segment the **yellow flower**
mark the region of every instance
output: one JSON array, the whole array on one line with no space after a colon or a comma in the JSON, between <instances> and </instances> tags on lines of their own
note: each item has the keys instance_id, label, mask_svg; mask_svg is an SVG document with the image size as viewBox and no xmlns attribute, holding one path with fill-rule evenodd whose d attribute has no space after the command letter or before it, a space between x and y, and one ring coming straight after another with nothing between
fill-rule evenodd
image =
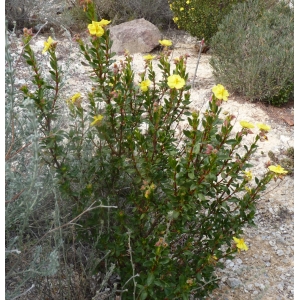
<instances>
[{"instance_id":1,"label":"yellow flower","mask_svg":"<svg viewBox=\"0 0 300 300\"><path fill-rule=\"evenodd\" d=\"M181 6L180 11L183 11L185 9L182 7Z\"/></svg>"},{"instance_id":2,"label":"yellow flower","mask_svg":"<svg viewBox=\"0 0 300 300\"><path fill-rule=\"evenodd\" d=\"M214 255L209 255L208 258L208 263L213 265L217 265L216 264L218 260L218 258Z\"/></svg>"},{"instance_id":3,"label":"yellow flower","mask_svg":"<svg viewBox=\"0 0 300 300\"><path fill-rule=\"evenodd\" d=\"M242 250L247 251L248 249L247 245L245 244L244 239L239 239L235 237L233 237L234 241L235 242L239 252L241 251L239 250Z\"/></svg>"},{"instance_id":4,"label":"yellow flower","mask_svg":"<svg viewBox=\"0 0 300 300\"><path fill-rule=\"evenodd\" d=\"M91 22L93 23L88 25L88 29L91 35L97 35L95 36L100 37L104 34L104 30L100 24L100 22L97 22L93 21Z\"/></svg>"},{"instance_id":5,"label":"yellow flower","mask_svg":"<svg viewBox=\"0 0 300 300\"><path fill-rule=\"evenodd\" d=\"M265 124L261 123L257 123L257 127L261 130L268 131L272 128L271 127Z\"/></svg>"},{"instance_id":6,"label":"yellow flower","mask_svg":"<svg viewBox=\"0 0 300 300\"><path fill-rule=\"evenodd\" d=\"M270 171L271 171L277 174L286 174L289 172L283 169L285 168L283 168L279 165L276 166L272 165L268 167Z\"/></svg>"},{"instance_id":7,"label":"yellow flower","mask_svg":"<svg viewBox=\"0 0 300 300\"><path fill-rule=\"evenodd\" d=\"M252 193L252 189L247 186L245 186L245 190L251 194Z\"/></svg>"},{"instance_id":8,"label":"yellow flower","mask_svg":"<svg viewBox=\"0 0 300 300\"><path fill-rule=\"evenodd\" d=\"M246 121L240 121L240 125L244 128L248 128L248 129L256 127L253 125L253 124Z\"/></svg>"},{"instance_id":9,"label":"yellow flower","mask_svg":"<svg viewBox=\"0 0 300 300\"><path fill-rule=\"evenodd\" d=\"M78 106L76 107L80 107L81 102L80 97L81 99L81 94L79 93L74 94L71 98L70 97L67 101L67 102L69 105L72 104Z\"/></svg>"},{"instance_id":10,"label":"yellow flower","mask_svg":"<svg viewBox=\"0 0 300 300\"><path fill-rule=\"evenodd\" d=\"M54 42L52 38L50 36L46 42L44 42L44 48L42 52L42 54L44 54L48 51L50 47Z\"/></svg>"},{"instance_id":11,"label":"yellow flower","mask_svg":"<svg viewBox=\"0 0 300 300\"><path fill-rule=\"evenodd\" d=\"M156 188L156 185L152 183L151 182L150 189L153 190Z\"/></svg>"},{"instance_id":12,"label":"yellow flower","mask_svg":"<svg viewBox=\"0 0 300 300\"><path fill-rule=\"evenodd\" d=\"M106 26L110 23L112 22L104 19L103 19L99 22L98 23L101 27L105 27Z\"/></svg>"},{"instance_id":13,"label":"yellow flower","mask_svg":"<svg viewBox=\"0 0 300 300\"><path fill-rule=\"evenodd\" d=\"M156 187L156 185L152 183L146 187L146 190L144 195L146 199L148 199L150 195L154 190Z\"/></svg>"},{"instance_id":14,"label":"yellow flower","mask_svg":"<svg viewBox=\"0 0 300 300\"><path fill-rule=\"evenodd\" d=\"M172 4L169 5L169 6L172 11Z\"/></svg>"},{"instance_id":15,"label":"yellow flower","mask_svg":"<svg viewBox=\"0 0 300 300\"><path fill-rule=\"evenodd\" d=\"M188 0L186 2L186 4L190 4L190 1Z\"/></svg>"},{"instance_id":16,"label":"yellow flower","mask_svg":"<svg viewBox=\"0 0 300 300\"><path fill-rule=\"evenodd\" d=\"M103 116L102 115L98 115L93 117L94 119L94 120L91 124L91 126L96 126L100 125L103 118Z\"/></svg>"},{"instance_id":17,"label":"yellow flower","mask_svg":"<svg viewBox=\"0 0 300 300\"><path fill-rule=\"evenodd\" d=\"M172 75L168 77L168 81L167 83L170 88L181 89L185 84L185 80L178 75Z\"/></svg>"},{"instance_id":18,"label":"yellow flower","mask_svg":"<svg viewBox=\"0 0 300 300\"><path fill-rule=\"evenodd\" d=\"M80 93L75 93L77 94L74 94L71 98L72 103L75 103L77 99L78 99L82 96L81 95Z\"/></svg>"},{"instance_id":19,"label":"yellow flower","mask_svg":"<svg viewBox=\"0 0 300 300\"><path fill-rule=\"evenodd\" d=\"M146 190L144 195L146 199L148 199L150 195L151 191L150 190Z\"/></svg>"},{"instance_id":20,"label":"yellow flower","mask_svg":"<svg viewBox=\"0 0 300 300\"><path fill-rule=\"evenodd\" d=\"M245 176L248 181L251 181L252 179L252 175L251 171L244 171Z\"/></svg>"},{"instance_id":21,"label":"yellow flower","mask_svg":"<svg viewBox=\"0 0 300 300\"><path fill-rule=\"evenodd\" d=\"M173 20L175 23L180 19L178 17L174 17Z\"/></svg>"},{"instance_id":22,"label":"yellow flower","mask_svg":"<svg viewBox=\"0 0 300 300\"><path fill-rule=\"evenodd\" d=\"M223 85L219 84L215 86L212 89L212 91L217 99L227 101L228 99L229 94L227 90L225 89Z\"/></svg>"},{"instance_id":23,"label":"yellow flower","mask_svg":"<svg viewBox=\"0 0 300 300\"><path fill-rule=\"evenodd\" d=\"M149 60L149 61L155 58L157 56L154 55L153 57L151 54L147 54L149 55L143 56L144 60Z\"/></svg>"},{"instance_id":24,"label":"yellow flower","mask_svg":"<svg viewBox=\"0 0 300 300\"><path fill-rule=\"evenodd\" d=\"M139 85L141 90L144 92L148 91L148 87L150 86L151 82L148 78L147 80L142 81Z\"/></svg>"},{"instance_id":25,"label":"yellow flower","mask_svg":"<svg viewBox=\"0 0 300 300\"><path fill-rule=\"evenodd\" d=\"M166 46L167 47L172 45L172 41L170 40L159 40L159 42L162 46Z\"/></svg>"}]
</instances>

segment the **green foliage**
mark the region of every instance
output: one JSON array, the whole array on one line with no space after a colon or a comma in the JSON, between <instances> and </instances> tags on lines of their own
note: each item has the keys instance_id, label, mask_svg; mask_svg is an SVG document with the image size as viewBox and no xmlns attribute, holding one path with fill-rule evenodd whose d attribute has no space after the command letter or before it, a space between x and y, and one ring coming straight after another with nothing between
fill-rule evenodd
<instances>
[{"instance_id":1,"label":"green foliage","mask_svg":"<svg viewBox=\"0 0 300 300\"><path fill-rule=\"evenodd\" d=\"M246 128L233 135L231 122L234 116L220 117L222 101L214 94L202 119L197 112L189 112L191 86L187 85L186 57L180 57L174 66L170 62L170 51L166 46L159 57L160 76L154 71L151 59L146 60L144 72L136 75L132 69L132 57L127 53L123 61L117 62L110 50L112 45L109 33L102 19L103 35L97 24L92 25L99 36L92 35L88 45L78 38L77 42L84 57L91 67L93 87L85 100L78 91L64 104L59 102L62 73L57 61L56 52L57 43L48 43L47 53L50 61L49 76L45 77L41 72L30 45L30 35L24 36L24 58L33 71L32 83L34 88L22 87L25 100L33 104L39 135L39 156L55 174L55 179L66 202L71 204L77 239L95 246L100 258L94 265L95 272L113 263L121 279L122 299L187 299L191 294L202 298L219 285L214 274L214 267L222 267L221 258L231 259L238 250L232 239L243 234L242 226L247 223L252 224L257 200L269 181L277 175L268 170L263 177L250 182L250 175L244 172L251 167L249 160L257 148L260 136L256 136L253 143L243 147L243 137L251 132ZM186 118L190 126L182 132L177 132L178 123ZM61 116L61 105L68 105L68 115ZM88 16L94 16L93 3L87 5ZM224 93L221 87L217 86L217 95ZM65 119L64 126L60 125L59 119Z\"/></svg>"},{"instance_id":2,"label":"green foliage","mask_svg":"<svg viewBox=\"0 0 300 300\"><path fill-rule=\"evenodd\" d=\"M251 0L245 3L237 5L234 10L221 21L218 32L214 37L211 44L214 54L211 60L211 64L216 80L223 82L231 92L236 92L247 97L251 100L258 100L270 103L274 105L281 105L287 102L293 97L294 79L294 41L293 34L294 18L293 9L282 1L277 2L269 1Z\"/></svg>"},{"instance_id":3,"label":"green foliage","mask_svg":"<svg viewBox=\"0 0 300 300\"><path fill-rule=\"evenodd\" d=\"M265 101L275 106L281 106L286 103L294 99L294 82L291 82L287 81L283 87L278 91L278 93L273 96L264 98L263 101Z\"/></svg>"},{"instance_id":4,"label":"green foliage","mask_svg":"<svg viewBox=\"0 0 300 300\"><path fill-rule=\"evenodd\" d=\"M219 23L224 17L224 16L230 12L233 5L239 2L243 2L245 0L217 0L213 1L207 0L169 0L171 10L173 11L174 16L173 21L177 24L178 28L185 30L194 36L200 39L205 39L206 44L210 44L210 41L214 34L217 32Z\"/></svg>"}]
</instances>

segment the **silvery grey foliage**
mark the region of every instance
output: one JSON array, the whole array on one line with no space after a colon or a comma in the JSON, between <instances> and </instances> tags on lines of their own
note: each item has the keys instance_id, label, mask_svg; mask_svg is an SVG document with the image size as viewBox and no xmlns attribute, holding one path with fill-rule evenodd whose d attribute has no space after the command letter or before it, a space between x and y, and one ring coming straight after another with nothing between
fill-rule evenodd
<instances>
[{"instance_id":1,"label":"silvery grey foliage","mask_svg":"<svg viewBox=\"0 0 300 300\"><path fill-rule=\"evenodd\" d=\"M53 220L44 216L45 207L51 205L51 197L53 197L50 174L46 167L42 164L39 158L39 141L38 126L32 101L22 101L19 92L15 87L15 71L13 67L13 59L10 52L10 42L6 33L5 58L6 62L5 83L5 204L5 221L6 249L5 253L6 259L6 299L15 299L28 293L34 291L34 280L41 276L52 276L58 271L58 252L55 246L51 248L49 239L39 244L39 239L50 227ZM42 222L46 227L41 227Z\"/></svg>"}]
</instances>

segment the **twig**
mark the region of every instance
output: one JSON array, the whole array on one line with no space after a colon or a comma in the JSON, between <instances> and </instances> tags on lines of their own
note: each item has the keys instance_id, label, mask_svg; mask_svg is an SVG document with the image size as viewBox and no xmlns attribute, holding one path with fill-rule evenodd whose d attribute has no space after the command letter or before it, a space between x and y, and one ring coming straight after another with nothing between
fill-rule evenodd
<instances>
[{"instance_id":1,"label":"twig","mask_svg":"<svg viewBox=\"0 0 300 300\"><path fill-rule=\"evenodd\" d=\"M10 203L16 200L25 190L24 188L23 190L14 196L11 200L5 201L5 205L6 204Z\"/></svg>"},{"instance_id":2,"label":"twig","mask_svg":"<svg viewBox=\"0 0 300 300\"><path fill-rule=\"evenodd\" d=\"M57 230L65 227L70 225L74 225L73 222L77 220L83 215L88 212L98 208L117 208L117 206L105 206L101 204L95 207L91 207L95 204L96 201L94 201L87 209L70 221L69 222L65 224L55 228L51 230L46 233L39 239L38 243L45 238L48 234Z\"/></svg>"},{"instance_id":3,"label":"twig","mask_svg":"<svg viewBox=\"0 0 300 300\"><path fill-rule=\"evenodd\" d=\"M132 254L132 250L130 242L130 236L131 232L129 229L127 233L128 235L128 251L130 256L130 260L132 268L132 272L133 274L131 278L126 282L122 288L123 290L125 286L131 279L132 279L134 283L133 298L133 300L135 300L136 288L137 282L136 284L135 277L139 276L139 274L135 274L135 266L133 262Z\"/></svg>"},{"instance_id":4,"label":"twig","mask_svg":"<svg viewBox=\"0 0 300 300\"><path fill-rule=\"evenodd\" d=\"M5 250L6 253L15 253L20 254L21 252L21 251L17 249L14 249L10 250Z\"/></svg>"},{"instance_id":5,"label":"twig","mask_svg":"<svg viewBox=\"0 0 300 300\"><path fill-rule=\"evenodd\" d=\"M198 67L201 55L202 49L204 42L204 38L203 38L200 43L200 49L198 59L196 65L196 67L193 80L192 84L192 88L194 88L194 84L195 80Z\"/></svg>"},{"instance_id":6,"label":"twig","mask_svg":"<svg viewBox=\"0 0 300 300\"><path fill-rule=\"evenodd\" d=\"M21 296L25 295L26 294L32 289L36 286L33 284L30 288L21 294L11 299L12 300L14 300L20 297Z\"/></svg>"},{"instance_id":7,"label":"twig","mask_svg":"<svg viewBox=\"0 0 300 300\"><path fill-rule=\"evenodd\" d=\"M45 235L52 232L67 226L70 225L74 225L73 222L77 220L84 214L95 209L100 208L117 208L117 206L104 206L101 204L95 207L92 207L96 201L94 201L87 209L77 216L67 223L58 227L55 228L47 232Z\"/></svg>"}]
</instances>

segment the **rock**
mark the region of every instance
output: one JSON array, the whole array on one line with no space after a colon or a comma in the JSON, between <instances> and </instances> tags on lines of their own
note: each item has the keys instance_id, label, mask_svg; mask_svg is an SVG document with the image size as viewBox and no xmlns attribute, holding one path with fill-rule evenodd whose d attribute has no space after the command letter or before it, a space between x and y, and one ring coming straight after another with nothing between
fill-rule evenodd
<instances>
[{"instance_id":1,"label":"rock","mask_svg":"<svg viewBox=\"0 0 300 300\"><path fill-rule=\"evenodd\" d=\"M226 262L225 262L227 269L229 267L233 268L234 266L234 262L230 260L226 260Z\"/></svg>"},{"instance_id":2,"label":"rock","mask_svg":"<svg viewBox=\"0 0 300 300\"><path fill-rule=\"evenodd\" d=\"M280 243L285 245L286 243L286 242L283 237L278 237L276 240L277 243Z\"/></svg>"},{"instance_id":3,"label":"rock","mask_svg":"<svg viewBox=\"0 0 300 300\"><path fill-rule=\"evenodd\" d=\"M232 288L235 288L242 284L242 283L239 279L235 278L228 278L226 282L227 282L228 286Z\"/></svg>"},{"instance_id":4,"label":"rock","mask_svg":"<svg viewBox=\"0 0 300 300\"><path fill-rule=\"evenodd\" d=\"M283 291L284 287L284 283L282 282L280 282L277 286L277 288L281 291Z\"/></svg>"},{"instance_id":5,"label":"rock","mask_svg":"<svg viewBox=\"0 0 300 300\"><path fill-rule=\"evenodd\" d=\"M127 50L130 54L137 53L145 53L149 52L159 45L159 40L161 40L162 36L158 28L154 25L148 21L143 18L141 18L114 26L110 27L111 36L113 43L112 48L112 52L116 52L117 54L121 54Z\"/></svg>"},{"instance_id":6,"label":"rock","mask_svg":"<svg viewBox=\"0 0 300 300\"><path fill-rule=\"evenodd\" d=\"M18 87L26 84L26 81L23 79L16 79L15 81L15 85L18 86Z\"/></svg>"},{"instance_id":7,"label":"rock","mask_svg":"<svg viewBox=\"0 0 300 300\"><path fill-rule=\"evenodd\" d=\"M287 288L288 292L289 291L293 290L293 287L289 285Z\"/></svg>"},{"instance_id":8,"label":"rock","mask_svg":"<svg viewBox=\"0 0 300 300\"><path fill-rule=\"evenodd\" d=\"M276 244L276 242L274 240L270 240L272 241L269 241L269 243L273 248Z\"/></svg>"},{"instance_id":9,"label":"rock","mask_svg":"<svg viewBox=\"0 0 300 300\"><path fill-rule=\"evenodd\" d=\"M259 288L259 289L263 291L265 288L265 286L264 285L259 283L255 283L255 286Z\"/></svg>"},{"instance_id":10,"label":"rock","mask_svg":"<svg viewBox=\"0 0 300 300\"><path fill-rule=\"evenodd\" d=\"M264 255L263 254L262 259L264 262L269 262L271 260L271 256L267 254L268 255Z\"/></svg>"},{"instance_id":11,"label":"rock","mask_svg":"<svg viewBox=\"0 0 300 300\"><path fill-rule=\"evenodd\" d=\"M286 144L290 139L289 137L282 135L280 135L280 139L282 143Z\"/></svg>"},{"instance_id":12,"label":"rock","mask_svg":"<svg viewBox=\"0 0 300 300\"><path fill-rule=\"evenodd\" d=\"M284 252L281 250L279 250L276 252L278 256L280 256L284 255Z\"/></svg>"}]
</instances>

